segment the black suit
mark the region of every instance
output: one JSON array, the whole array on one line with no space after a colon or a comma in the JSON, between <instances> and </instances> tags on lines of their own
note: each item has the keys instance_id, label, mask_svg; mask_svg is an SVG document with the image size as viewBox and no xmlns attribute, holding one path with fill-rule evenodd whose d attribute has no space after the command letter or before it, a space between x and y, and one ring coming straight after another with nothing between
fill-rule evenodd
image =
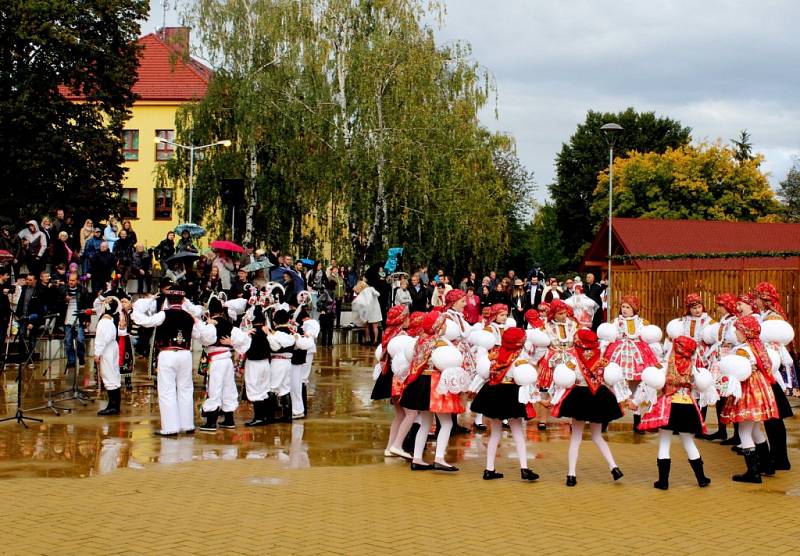
<instances>
[{"instance_id":1,"label":"black suit","mask_svg":"<svg viewBox=\"0 0 800 556\"><path fill-rule=\"evenodd\" d=\"M426 287L419 283L418 288L412 285L409 286L408 291L411 296L412 303L410 308L411 312L423 312L427 311L428 292Z\"/></svg>"},{"instance_id":2,"label":"black suit","mask_svg":"<svg viewBox=\"0 0 800 556\"><path fill-rule=\"evenodd\" d=\"M543 288L539 283L535 287L531 286L530 290L535 290L532 297L533 297L531 306L538 310L538 307L542 301L542 296ZM531 300L531 292L529 290L528 295L529 300Z\"/></svg>"},{"instance_id":3,"label":"black suit","mask_svg":"<svg viewBox=\"0 0 800 556\"><path fill-rule=\"evenodd\" d=\"M596 282L585 287L585 294L597 304L598 308L594 315L592 325L592 330L596 331L599 326L603 321L602 299L601 295L607 286L601 285Z\"/></svg>"}]
</instances>

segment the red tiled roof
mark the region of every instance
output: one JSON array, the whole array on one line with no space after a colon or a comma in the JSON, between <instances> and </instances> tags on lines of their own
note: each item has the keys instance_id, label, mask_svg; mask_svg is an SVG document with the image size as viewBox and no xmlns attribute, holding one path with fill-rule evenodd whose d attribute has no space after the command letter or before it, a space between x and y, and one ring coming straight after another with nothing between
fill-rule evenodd
<instances>
[{"instance_id":1,"label":"red tiled roof","mask_svg":"<svg viewBox=\"0 0 800 556\"><path fill-rule=\"evenodd\" d=\"M616 244L614 254L650 254L725 253L751 251L800 251L800 224L685 220L657 220L614 217L613 230ZM635 259L630 263L641 269L730 269L753 268L794 268L800 270L800 257L767 257L763 258L654 260ZM588 251L584 260L604 260L607 252L607 226L604 225Z\"/></svg>"},{"instance_id":2,"label":"red tiled roof","mask_svg":"<svg viewBox=\"0 0 800 556\"><path fill-rule=\"evenodd\" d=\"M187 101L200 99L205 95L212 72L207 66L192 58L185 60L178 55L175 47L166 43L158 34L152 33L139 38L137 42L142 48L139 61L138 78L132 90L138 95L138 100L153 101ZM65 98L72 100L81 100L83 95L76 95L62 86L61 91Z\"/></svg>"}]
</instances>

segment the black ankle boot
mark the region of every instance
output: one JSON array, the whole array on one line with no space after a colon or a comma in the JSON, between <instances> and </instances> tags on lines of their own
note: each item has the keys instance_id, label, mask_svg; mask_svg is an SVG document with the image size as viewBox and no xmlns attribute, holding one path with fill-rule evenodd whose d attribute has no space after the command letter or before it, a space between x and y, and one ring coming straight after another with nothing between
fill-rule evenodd
<instances>
[{"instance_id":1,"label":"black ankle boot","mask_svg":"<svg viewBox=\"0 0 800 556\"><path fill-rule=\"evenodd\" d=\"M491 470L485 469L483 473L483 480L491 480L503 478L504 474L500 473L495 470Z\"/></svg>"},{"instance_id":2,"label":"black ankle boot","mask_svg":"<svg viewBox=\"0 0 800 556\"><path fill-rule=\"evenodd\" d=\"M203 411L201 416L205 417L206 421L204 424L199 427L199 430L203 432L209 432L213 433L217 431L217 422L218 418L219 410L214 410L212 411Z\"/></svg>"},{"instance_id":3,"label":"black ankle boot","mask_svg":"<svg viewBox=\"0 0 800 556\"><path fill-rule=\"evenodd\" d=\"M759 471L762 475L770 477L775 475L775 468L772 457L770 453L770 448L767 442L763 442L755 445L756 455L757 453Z\"/></svg>"},{"instance_id":4,"label":"black ankle boot","mask_svg":"<svg viewBox=\"0 0 800 556\"><path fill-rule=\"evenodd\" d=\"M734 422L733 427L733 435L725 440L721 441L721 445L737 446L741 441L738 432L739 424Z\"/></svg>"},{"instance_id":5,"label":"black ankle boot","mask_svg":"<svg viewBox=\"0 0 800 556\"><path fill-rule=\"evenodd\" d=\"M276 421L277 403L275 395L276 394L270 393L267 398L263 402L263 419L265 425L275 423Z\"/></svg>"},{"instance_id":6,"label":"black ankle boot","mask_svg":"<svg viewBox=\"0 0 800 556\"><path fill-rule=\"evenodd\" d=\"M97 412L97 415L105 416L110 415L116 415L120 413L121 397L121 391L119 388L114 390L107 390L108 400L106 408Z\"/></svg>"},{"instance_id":7,"label":"black ankle boot","mask_svg":"<svg viewBox=\"0 0 800 556\"><path fill-rule=\"evenodd\" d=\"M743 454L745 461L747 470L744 474L734 475L731 480L738 482L753 483L760 484L762 481L758 466L758 457L754 448L743 449Z\"/></svg>"},{"instance_id":8,"label":"black ankle boot","mask_svg":"<svg viewBox=\"0 0 800 556\"><path fill-rule=\"evenodd\" d=\"M693 460L689 460L689 462L695 475L697 482L700 487L704 487L710 484L711 480L704 475L703 462L701 458L698 458Z\"/></svg>"},{"instance_id":9,"label":"black ankle boot","mask_svg":"<svg viewBox=\"0 0 800 556\"><path fill-rule=\"evenodd\" d=\"M266 400L262 400L258 401L253 401L253 418L249 421L245 422L245 426L250 427L257 426L261 426L266 424L265 419L265 412Z\"/></svg>"},{"instance_id":10,"label":"black ankle boot","mask_svg":"<svg viewBox=\"0 0 800 556\"><path fill-rule=\"evenodd\" d=\"M791 466L788 456L787 443L787 433L784 421L781 419L772 419L764 422L764 428L768 439L771 461L775 470L789 470Z\"/></svg>"},{"instance_id":11,"label":"black ankle boot","mask_svg":"<svg viewBox=\"0 0 800 556\"><path fill-rule=\"evenodd\" d=\"M224 417L223 421L219 425L220 428L229 429L235 429L236 427L234 419L234 412L223 412Z\"/></svg>"},{"instance_id":12,"label":"black ankle boot","mask_svg":"<svg viewBox=\"0 0 800 556\"><path fill-rule=\"evenodd\" d=\"M281 415L277 422L288 423L292 423L292 413L291 398L289 393L285 395L280 397L279 402Z\"/></svg>"},{"instance_id":13,"label":"black ankle boot","mask_svg":"<svg viewBox=\"0 0 800 556\"><path fill-rule=\"evenodd\" d=\"M640 430L639 429L639 425L641 421L641 416L637 414L634 414L633 419L633 432L636 434L645 434L645 432Z\"/></svg>"},{"instance_id":14,"label":"black ankle boot","mask_svg":"<svg viewBox=\"0 0 800 556\"><path fill-rule=\"evenodd\" d=\"M307 384L303 382L302 387L301 393L301 397L303 404L304 410L303 414L306 418L307 417L308 413L308 405L307 388Z\"/></svg>"},{"instance_id":15,"label":"black ankle boot","mask_svg":"<svg viewBox=\"0 0 800 556\"><path fill-rule=\"evenodd\" d=\"M671 464L671 459L667 458L668 459L657 459L657 463L659 478L654 484L654 487L663 490L667 490L669 486L669 479Z\"/></svg>"},{"instance_id":16,"label":"black ankle boot","mask_svg":"<svg viewBox=\"0 0 800 556\"><path fill-rule=\"evenodd\" d=\"M420 426L418 423L413 423L409 430L409 431L402 443L402 449L408 453L413 453L414 449L415 440L417 432Z\"/></svg>"}]
</instances>

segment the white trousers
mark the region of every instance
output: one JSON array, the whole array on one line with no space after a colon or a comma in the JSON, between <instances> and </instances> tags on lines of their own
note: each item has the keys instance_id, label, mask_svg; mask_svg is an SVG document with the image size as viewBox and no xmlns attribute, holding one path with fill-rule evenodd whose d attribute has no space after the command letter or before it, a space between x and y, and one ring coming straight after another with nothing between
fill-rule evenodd
<instances>
[{"instance_id":1,"label":"white trousers","mask_svg":"<svg viewBox=\"0 0 800 556\"><path fill-rule=\"evenodd\" d=\"M117 342L111 342L106 346L101 355L99 372L102 382L106 390L115 390L121 388L121 380L119 368L119 346Z\"/></svg>"},{"instance_id":2,"label":"white trousers","mask_svg":"<svg viewBox=\"0 0 800 556\"><path fill-rule=\"evenodd\" d=\"M303 415L305 410L302 398L303 377L304 375L305 364L291 364L291 378L290 389L292 408L292 413L295 415Z\"/></svg>"},{"instance_id":3,"label":"white trousers","mask_svg":"<svg viewBox=\"0 0 800 556\"><path fill-rule=\"evenodd\" d=\"M245 362L244 380L246 389L247 399L252 402L261 401L267 398L270 387L270 363L268 359L258 360L250 360L248 358Z\"/></svg>"},{"instance_id":4,"label":"white trousers","mask_svg":"<svg viewBox=\"0 0 800 556\"><path fill-rule=\"evenodd\" d=\"M192 378L192 355L190 350L166 350L160 352L158 358L158 377L157 382L162 434L170 434L194 429L194 419L193 396L194 388Z\"/></svg>"},{"instance_id":5,"label":"white trousers","mask_svg":"<svg viewBox=\"0 0 800 556\"><path fill-rule=\"evenodd\" d=\"M207 390L207 398L202 405L203 411L208 412L220 409L224 412L231 412L236 410L238 406L238 394L235 381L234 366L230 354L223 355L214 357L209 364Z\"/></svg>"},{"instance_id":6,"label":"white trousers","mask_svg":"<svg viewBox=\"0 0 800 556\"><path fill-rule=\"evenodd\" d=\"M289 359L272 359L270 366L270 391L276 393L279 397L290 393L291 373L291 363Z\"/></svg>"},{"instance_id":7,"label":"white trousers","mask_svg":"<svg viewBox=\"0 0 800 556\"><path fill-rule=\"evenodd\" d=\"M307 353L306 361L303 367L303 372L302 381L305 385L309 383L310 374L312 369L312 365L315 353Z\"/></svg>"}]
</instances>

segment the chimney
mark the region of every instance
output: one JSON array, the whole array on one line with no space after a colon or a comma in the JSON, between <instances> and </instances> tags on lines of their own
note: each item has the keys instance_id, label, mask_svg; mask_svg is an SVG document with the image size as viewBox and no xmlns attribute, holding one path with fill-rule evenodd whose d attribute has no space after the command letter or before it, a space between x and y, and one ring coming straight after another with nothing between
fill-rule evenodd
<instances>
[{"instance_id":1,"label":"chimney","mask_svg":"<svg viewBox=\"0 0 800 556\"><path fill-rule=\"evenodd\" d=\"M189 50L190 29L187 27L163 27L159 33L163 41L180 53L188 52Z\"/></svg>"}]
</instances>

